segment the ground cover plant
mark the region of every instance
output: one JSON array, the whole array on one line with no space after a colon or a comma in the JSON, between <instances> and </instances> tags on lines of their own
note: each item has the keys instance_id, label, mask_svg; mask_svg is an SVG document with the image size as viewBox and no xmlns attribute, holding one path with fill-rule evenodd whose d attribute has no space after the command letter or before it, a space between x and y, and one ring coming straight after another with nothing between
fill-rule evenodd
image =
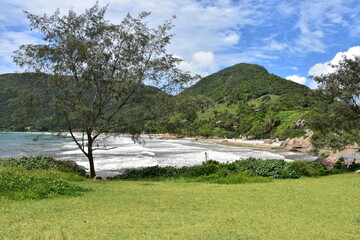
<instances>
[{"instance_id":1,"label":"ground cover plant","mask_svg":"<svg viewBox=\"0 0 360 240\"><path fill-rule=\"evenodd\" d=\"M43 156L36 156L34 157L26 157L16 158L4 159L0 161L0 166L7 167L20 167L27 170L41 169L43 170L52 169L56 169L63 172L72 172L76 174L81 176L85 176L86 172L84 168L76 164L75 162L71 161L60 161L55 159L51 157Z\"/></svg>"},{"instance_id":2,"label":"ground cover plant","mask_svg":"<svg viewBox=\"0 0 360 240\"><path fill-rule=\"evenodd\" d=\"M178 168L169 166L165 167L155 166L138 169L128 169L123 174L110 178L110 179L114 180L178 180L193 181L230 184L257 182L270 182L272 179L281 178L318 177L327 175L352 171L360 167L360 165L351 169L347 169L346 165L342 164L340 160L335 169L330 170L326 170L320 163L300 161L287 162L283 160L274 159L270 160L264 160L252 158L243 160L239 160L232 163L220 163L216 161L210 160L198 166L187 166Z\"/></svg>"},{"instance_id":3,"label":"ground cover plant","mask_svg":"<svg viewBox=\"0 0 360 240\"><path fill-rule=\"evenodd\" d=\"M76 165L72 165L67 162L58 161L52 158L39 156L40 157L25 157L17 159L13 158L0 161L0 199L24 200L29 199L41 199L62 196L79 196L87 189L80 187L73 182L84 181L85 170Z\"/></svg>"}]
</instances>

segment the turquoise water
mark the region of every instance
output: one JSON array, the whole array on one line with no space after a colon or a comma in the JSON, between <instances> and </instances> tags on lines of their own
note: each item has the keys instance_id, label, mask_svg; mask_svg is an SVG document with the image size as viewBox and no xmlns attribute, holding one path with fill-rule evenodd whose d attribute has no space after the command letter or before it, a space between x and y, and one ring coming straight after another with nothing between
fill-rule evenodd
<instances>
[{"instance_id":1,"label":"turquoise water","mask_svg":"<svg viewBox=\"0 0 360 240\"><path fill-rule=\"evenodd\" d=\"M61 152L68 151L75 149L76 148L72 148L64 147L64 144L72 141L71 138L52 135L51 134L37 133L0 133L0 159L15 157L27 156L44 155L53 155L57 154Z\"/></svg>"}]
</instances>

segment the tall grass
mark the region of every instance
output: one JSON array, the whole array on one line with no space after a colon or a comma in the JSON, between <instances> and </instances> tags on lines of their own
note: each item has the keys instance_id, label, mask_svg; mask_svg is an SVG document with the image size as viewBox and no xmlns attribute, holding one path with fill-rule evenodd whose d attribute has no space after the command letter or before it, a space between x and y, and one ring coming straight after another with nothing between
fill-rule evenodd
<instances>
[{"instance_id":1,"label":"tall grass","mask_svg":"<svg viewBox=\"0 0 360 240\"><path fill-rule=\"evenodd\" d=\"M82 194L86 190L71 182L84 180L84 170L76 165L63 162L47 157L43 157L25 157L18 159L9 159L0 161L0 199L24 200L29 199L41 199L62 196L77 196Z\"/></svg>"}]
</instances>

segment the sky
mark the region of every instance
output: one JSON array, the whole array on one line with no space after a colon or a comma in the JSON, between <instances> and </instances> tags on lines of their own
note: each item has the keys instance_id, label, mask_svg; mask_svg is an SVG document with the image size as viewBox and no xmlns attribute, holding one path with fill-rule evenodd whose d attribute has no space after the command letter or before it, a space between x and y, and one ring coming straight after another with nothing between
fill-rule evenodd
<instances>
[{"instance_id":1,"label":"sky","mask_svg":"<svg viewBox=\"0 0 360 240\"><path fill-rule=\"evenodd\" d=\"M168 48L168 52L177 56L184 60L180 67L184 70L205 76L239 63L250 63L262 65L271 73L298 83L306 85L311 88L316 88L316 84L309 76L324 74L331 72L328 63L336 64L343 56L352 57L360 54L360 0L216 0L183 0L179 1L167 0L99 0L99 5L104 6L109 4L106 19L115 24L120 23L127 13L135 16L144 11L150 11L151 15L147 19L150 25L154 27L161 24L175 15L173 32L174 36ZM41 43L41 35L30 30L29 22L22 10L38 15L51 14L58 9L65 14L71 8L80 14L95 4L96 0L0 0L0 74L25 71L12 62L13 51L17 50L21 44L34 44Z\"/></svg>"}]
</instances>

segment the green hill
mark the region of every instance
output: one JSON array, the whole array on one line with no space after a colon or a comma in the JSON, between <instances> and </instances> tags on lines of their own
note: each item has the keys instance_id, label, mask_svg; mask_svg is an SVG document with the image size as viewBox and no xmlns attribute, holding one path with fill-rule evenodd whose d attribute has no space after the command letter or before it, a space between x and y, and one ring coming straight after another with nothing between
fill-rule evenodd
<instances>
[{"instance_id":1,"label":"green hill","mask_svg":"<svg viewBox=\"0 0 360 240\"><path fill-rule=\"evenodd\" d=\"M282 78L273 74L270 74L264 67L253 64L241 63L225 69L204 78L194 85L184 91L183 94L190 95L198 95L200 94L208 97L214 100L218 103L230 102L232 103L243 100L248 101L252 99L256 99L262 96L267 95L288 96L289 94L293 97L297 96L302 97L307 97L311 90L305 86Z\"/></svg>"},{"instance_id":2,"label":"green hill","mask_svg":"<svg viewBox=\"0 0 360 240\"><path fill-rule=\"evenodd\" d=\"M243 136L251 136L257 138L262 138L275 137L284 138L298 136L304 134L304 126L299 127L295 126L295 122L302 119L306 119L311 113L312 106L315 103L311 95L312 90L305 86L282 78L268 72L264 67L253 64L241 63L225 69L204 78L180 94L187 96L196 96L201 95L212 99L213 105L205 111L199 112L196 120L188 124L193 134L209 136L236 137Z\"/></svg>"},{"instance_id":3,"label":"green hill","mask_svg":"<svg viewBox=\"0 0 360 240\"><path fill-rule=\"evenodd\" d=\"M126 116L144 117L143 110L154 109L146 112L153 115L162 112L163 118L150 123L146 128L159 132L171 132L183 135L194 135L228 137L251 136L257 138L277 137L281 139L303 135L306 126L295 126L296 121L304 119L313 114L312 109L313 101L311 95L311 90L307 87L282 78L270 73L262 66L251 64L242 63L225 69L204 78L177 96L171 97L172 104L166 100L159 100L155 107L144 104L136 100L139 96L154 96L158 94L167 95L159 90L152 87L144 87L134 99L134 104L124 109ZM35 130L44 130L66 128L59 122L49 121L49 117L54 114L49 106L50 99L39 97L45 95L45 87L39 80L40 76L32 73L22 73L20 74L8 74L0 75L0 98L1 102L0 129L7 130L23 130L27 126L31 126ZM24 101L14 105L9 105L11 97L24 95ZM175 114L170 110L171 106L177 109ZM129 131L132 129L117 129L121 131ZM130 124L127 128L137 128ZM133 121L135 125L137 121Z\"/></svg>"},{"instance_id":4,"label":"green hill","mask_svg":"<svg viewBox=\"0 0 360 240\"><path fill-rule=\"evenodd\" d=\"M51 114L48 107L48 100L39 98L37 97L43 94L45 87L38 81L40 76L33 73L15 73L13 74L4 74L0 75L0 109L1 113L0 118L0 129L17 130L22 130L31 123L34 126L38 126L40 130L46 130L39 126L43 125L43 123L46 117ZM18 95L23 96L24 102L17 104L10 100ZM20 119L16 114L20 112L27 117Z\"/></svg>"},{"instance_id":5,"label":"green hill","mask_svg":"<svg viewBox=\"0 0 360 240\"><path fill-rule=\"evenodd\" d=\"M0 75L0 112L0 130L22 131L28 126L33 130L43 131L61 129L67 129L66 123L60 119L53 118L55 111L50 106L51 100L46 93L47 88L41 79L49 76L32 73L17 73L13 74L6 74ZM119 115L133 116L139 120L145 113L144 109L150 109L149 104L151 104L143 99L160 98L166 99L169 95L155 87L140 85L135 94L130 98L129 105L123 108ZM136 122L128 117L122 121L126 127L132 129L121 129L122 131L133 130L136 126L130 126L132 122ZM125 124L126 120L130 122ZM105 115L107 110L105 108ZM13 100L17 97L16 101Z\"/></svg>"}]
</instances>

